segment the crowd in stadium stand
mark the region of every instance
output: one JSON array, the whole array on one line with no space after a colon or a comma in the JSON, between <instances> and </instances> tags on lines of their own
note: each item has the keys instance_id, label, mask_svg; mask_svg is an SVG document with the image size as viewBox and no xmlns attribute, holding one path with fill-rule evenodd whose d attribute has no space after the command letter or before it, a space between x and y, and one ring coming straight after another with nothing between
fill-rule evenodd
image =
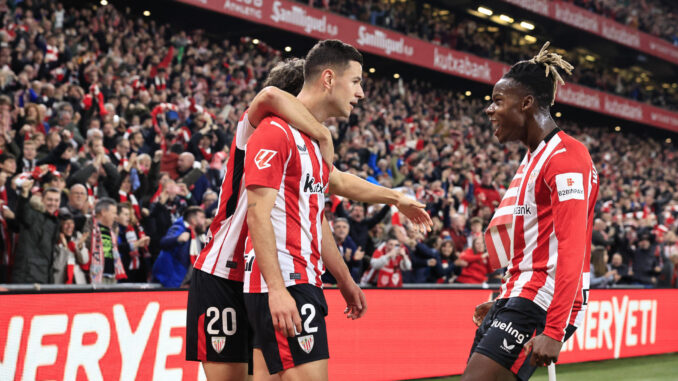
<instances>
[{"instance_id":1,"label":"crowd in stadium stand","mask_svg":"<svg viewBox=\"0 0 678 381\"><path fill-rule=\"evenodd\" d=\"M678 46L678 17L674 2L663 0L647 0L639 1L617 0L568 0L571 2L590 11L614 20L619 23L664 39L670 42L674 45Z\"/></svg>"},{"instance_id":2,"label":"crowd in stadium stand","mask_svg":"<svg viewBox=\"0 0 678 381\"><path fill-rule=\"evenodd\" d=\"M446 47L509 64L531 58L537 53L544 42L526 43L521 34L509 28L500 28L496 25L453 10L437 8L431 5L427 6L422 2L408 1L391 3L385 0L361 1L354 0L310 1L298 0L365 22L392 30ZM678 110L678 89L651 79L651 72L647 78L631 70L622 69L614 70L614 62L603 62L600 58L592 63L583 56L563 52L565 58L570 62L575 63L575 70L571 81L596 89L667 109ZM678 23L671 12L661 14L661 25L671 25L661 29L677 33ZM595 2L585 1L585 3L602 3L599 1Z\"/></svg>"},{"instance_id":3,"label":"crowd in stadium stand","mask_svg":"<svg viewBox=\"0 0 678 381\"><path fill-rule=\"evenodd\" d=\"M13 10L0 0L3 28L0 32L0 248L0 283L50 283L67 284L134 282L180 283L194 257L207 240L205 233L215 211L228 150L238 119L281 54L263 43L208 39L202 31L184 32L107 6L96 9L64 9L60 2L23 1ZM354 278L364 284L397 287L404 283L499 283L503 274L489 269L482 235L525 151L519 144L497 145L483 111L486 103L422 81L364 78L365 97L348 120L332 120L327 124L334 137L336 167L381 185L396 188L425 203L435 226L425 235L390 206L367 206L329 197L325 213L333 223L336 240ZM593 238L592 279L600 287L623 283L665 288L676 285L678 209L678 150L661 141L560 121L562 128L586 144L598 168L601 188ZM180 268L168 269L168 256L180 258Z\"/></svg>"}]
</instances>

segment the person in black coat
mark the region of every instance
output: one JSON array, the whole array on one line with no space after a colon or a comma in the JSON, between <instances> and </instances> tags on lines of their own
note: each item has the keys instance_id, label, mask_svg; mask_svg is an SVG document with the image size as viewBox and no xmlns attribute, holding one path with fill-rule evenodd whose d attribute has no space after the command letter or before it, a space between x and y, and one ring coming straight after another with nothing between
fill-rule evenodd
<instances>
[{"instance_id":1,"label":"person in black coat","mask_svg":"<svg viewBox=\"0 0 678 381\"><path fill-rule=\"evenodd\" d=\"M31 199L31 189L33 185L33 180L26 180L20 185L21 191L18 199L17 216L19 223L19 237L15 252L15 260L12 275L12 283L32 283L47 284L53 282L52 266L53 262L53 251L59 232L59 222L56 215L60 201L60 191L54 188L48 188L44 190L41 200L37 198Z\"/></svg>"}]
</instances>

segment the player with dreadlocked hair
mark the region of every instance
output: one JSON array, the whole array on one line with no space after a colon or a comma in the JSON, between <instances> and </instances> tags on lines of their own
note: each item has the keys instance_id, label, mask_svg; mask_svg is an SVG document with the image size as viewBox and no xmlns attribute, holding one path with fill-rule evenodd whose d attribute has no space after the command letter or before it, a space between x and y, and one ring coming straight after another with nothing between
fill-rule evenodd
<instances>
[{"instance_id":1,"label":"player with dreadlocked hair","mask_svg":"<svg viewBox=\"0 0 678 381\"><path fill-rule=\"evenodd\" d=\"M563 342L572 334L583 318L588 295L590 251L594 207L598 192L598 177L588 151L584 145L558 128L550 113L550 108L554 103L558 84L565 84L559 72L571 73L573 67L559 55L548 51L548 41L534 58L516 63L494 86L491 104L485 109L499 142L519 141L529 148L484 235L490 260L494 268L508 267L496 301L480 304L475 310L474 321L479 326L462 380L527 380L538 366L545 366L557 361Z\"/></svg>"}]
</instances>

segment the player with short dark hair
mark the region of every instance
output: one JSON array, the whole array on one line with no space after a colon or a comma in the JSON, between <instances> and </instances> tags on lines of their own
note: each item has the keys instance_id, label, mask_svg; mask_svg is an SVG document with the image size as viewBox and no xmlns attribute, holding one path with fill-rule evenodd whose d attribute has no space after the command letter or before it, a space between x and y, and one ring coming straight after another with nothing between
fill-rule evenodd
<instances>
[{"instance_id":1,"label":"player with short dark hair","mask_svg":"<svg viewBox=\"0 0 678 381\"><path fill-rule=\"evenodd\" d=\"M381 187L335 169L322 160L318 145L307 136L279 117L265 118L249 140L245 163L245 178L248 202L247 222L250 240L246 251L245 300L254 335L254 374L256 380L278 373L283 379L327 379L328 350L324 319L327 309L322 289L321 276L325 265L334 277L348 305L346 312L351 318L359 318L365 312L364 297L352 278L337 247L323 213L324 195L327 191L359 201L395 204L416 223L429 224L431 220L418 203L393 190ZM348 117L354 106L364 95L362 89L362 56L355 48L336 40L320 41L306 56L304 86L297 97L319 123L332 117ZM306 317L303 326L301 316Z\"/></svg>"},{"instance_id":2,"label":"player with short dark hair","mask_svg":"<svg viewBox=\"0 0 678 381\"><path fill-rule=\"evenodd\" d=\"M242 295L242 286L244 266L244 245L248 230L245 221L247 198L243 182L243 165L246 145L256 126L269 112L275 112L319 141L321 154L329 166L334 155L330 131L320 124L291 92L299 91L303 85L303 59L291 59L279 64L271 70L265 82L267 86L254 99L250 107L240 119L230 152L230 157L220 193L217 214L210 227L211 240L198 257L194 265L195 270L189 291L187 314L187 360L202 361L208 380L243 379L247 372L246 364L251 351L248 345L248 323ZM393 190L375 186L354 176L342 173L343 183L336 187L339 195L364 201L393 203L408 217L416 223L430 225L430 219L423 209L424 205L412 200ZM226 331L217 329L222 325L213 324L208 330L211 321L219 321L225 318L231 320L225 324L235 323L238 329ZM356 287L352 290L355 296L360 290ZM227 335L229 344L225 345Z\"/></svg>"},{"instance_id":3,"label":"player with short dark hair","mask_svg":"<svg viewBox=\"0 0 678 381\"><path fill-rule=\"evenodd\" d=\"M557 361L562 344L575 330L585 309L589 280L589 265L594 207L598 192L597 173L585 146L559 129L549 112L554 101L558 83L564 83L557 70L570 73L573 67L558 54L547 52L548 42L532 60L518 62L494 85L492 102L486 110L499 142L521 141L528 150L484 235L493 268L508 266L498 300L477 306L474 320L479 326L462 380L527 380L538 366L544 366Z\"/></svg>"}]
</instances>

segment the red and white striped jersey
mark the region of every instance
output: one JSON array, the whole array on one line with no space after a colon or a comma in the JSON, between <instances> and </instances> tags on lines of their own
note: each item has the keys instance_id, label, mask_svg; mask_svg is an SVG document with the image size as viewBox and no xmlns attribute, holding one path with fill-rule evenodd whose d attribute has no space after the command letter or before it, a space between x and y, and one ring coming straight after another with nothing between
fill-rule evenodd
<instances>
[{"instance_id":1,"label":"red and white striped jersey","mask_svg":"<svg viewBox=\"0 0 678 381\"><path fill-rule=\"evenodd\" d=\"M509 257L509 261L506 280L502 285L499 298L522 297L531 300L547 312L544 334L554 339L562 341L567 323L579 325L584 314L588 290L591 241L594 208L598 192L598 176L586 147L575 139L556 128L533 152L527 153L500 206L495 214L495 218L508 217L508 230L492 223L486 235L488 250L492 257L494 250ZM513 210L506 216L501 216L504 207Z\"/></svg>"},{"instance_id":2,"label":"red and white striped jersey","mask_svg":"<svg viewBox=\"0 0 678 381\"><path fill-rule=\"evenodd\" d=\"M306 283L322 287L321 277L324 268L320 254L322 231L323 210L325 199L324 195L329 184L330 167L323 160L317 143L303 133L291 127L281 119L273 116L262 121L248 143L245 164L245 182L247 187L256 186L275 188L278 192L271 214L271 218L275 235L278 259L283 277L286 286ZM244 288L244 292L255 293L267 292L267 286L259 269L250 236L248 240L245 257L246 262Z\"/></svg>"},{"instance_id":3,"label":"red and white striped jersey","mask_svg":"<svg viewBox=\"0 0 678 381\"><path fill-rule=\"evenodd\" d=\"M244 170L245 150L249 139L255 130L249 121L246 110L238 123L235 136L232 142L226 171L222 183L218 202L217 213L209 229L209 242L203 249L194 263L194 268L225 279L242 282L244 274L244 261L245 241L247 236L246 213L247 196L243 180Z\"/></svg>"}]
</instances>

